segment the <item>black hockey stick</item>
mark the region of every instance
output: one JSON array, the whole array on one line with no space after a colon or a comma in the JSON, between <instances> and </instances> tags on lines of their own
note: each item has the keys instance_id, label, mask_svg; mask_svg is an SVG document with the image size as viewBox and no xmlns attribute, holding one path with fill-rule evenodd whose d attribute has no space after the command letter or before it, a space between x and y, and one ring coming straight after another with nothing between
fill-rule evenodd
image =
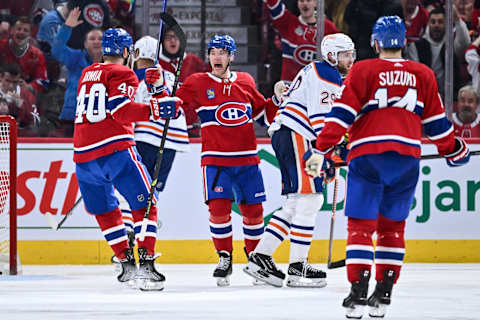
<instances>
[{"instance_id":1,"label":"black hockey stick","mask_svg":"<svg viewBox=\"0 0 480 320\"><path fill-rule=\"evenodd\" d=\"M82 196L81 195L77 201L76 201L72 207L64 216L57 224L57 222L53 216L48 211L45 215L45 217L48 223L53 230L57 230L63 225L66 220L71 214L73 211L78 205L82 200Z\"/></svg>"},{"instance_id":2,"label":"black hockey stick","mask_svg":"<svg viewBox=\"0 0 480 320\"><path fill-rule=\"evenodd\" d=\"M330 223L329 246L328 252L327 267L329 269L337 268L345 266L345 259L333 262L331 261L332 257L333 238L334 232L334 224L336 215L336 211L338 192L338 170L335 170L334 189L333 199L332 206L332 213Z\"/></svg>"},{"instance_id":3,"label":"black hockey stick","mask_svg":"<svg viewBox=\"0 0 480 320\"><path fill-rule=\"evenodd\" d=\"M147 228L149 215L153 204L154 193L158 182L159 173L164 151L168 128L169 128L170 118L167 118L165 122L163 132L159 149L154 169L154 174L152 178L152 182L147 202L147 206L141 226L141 229L139 235L139 240L142 241L144 240ZM172 91L171 96L175 96L178 86L179 78L183 62L184 55L186 47L186 36L185 34L175 19L169 13L160 13L161 18L165 23L176 35L179 39L180 43L179 56L179 61L175 73L175 78Z\"/></svg>"}]
</instances>

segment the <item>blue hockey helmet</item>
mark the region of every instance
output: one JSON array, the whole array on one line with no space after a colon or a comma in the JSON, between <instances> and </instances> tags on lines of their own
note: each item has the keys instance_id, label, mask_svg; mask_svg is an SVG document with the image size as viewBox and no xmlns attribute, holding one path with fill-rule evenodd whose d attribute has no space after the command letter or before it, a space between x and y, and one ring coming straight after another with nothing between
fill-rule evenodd
<instances>
[{"instance_id":1,"label":"blue hockey helmet","mask_svg":"<svg viewBox=\"0 0 480 320\"><path fill-rule=\"evenodd\" d=\"M104 55L116 55L123 56L123 50L125 47L130 54L133 50L133 42L131 37L128 32L121 28L108 28L104 33L102 39L102 49Z\"/></svg>"},{"instance_id":2,"label":"blue hockey helmet","mask_svg":"<svg viewBox=\"0 0 480 320\"><path fill-rule=\"evenodd\" d=\"M218 48L226 50L229 52L229 55L234 55L236 51L236 45L234 40L231 36L227 35L215 35L210 39L208 47L208 52L210 52L210 49L214 48Z\"/></svg>"},{"instance_id":3,"label":"blue hockey helmet","mask_svg":"<svg viewBox=\"0 0 480 320\"><path fill-rule=\"evenodd\" d=\"M406 36L406 29L405 25L403 21L400 17L396 16L381 16L376 22L373 28L371 38L371 46L374 47L375 45L375 39L378 43L379 47L383 49L392 48L403 48Z\"/></svg>"}]
</instances>

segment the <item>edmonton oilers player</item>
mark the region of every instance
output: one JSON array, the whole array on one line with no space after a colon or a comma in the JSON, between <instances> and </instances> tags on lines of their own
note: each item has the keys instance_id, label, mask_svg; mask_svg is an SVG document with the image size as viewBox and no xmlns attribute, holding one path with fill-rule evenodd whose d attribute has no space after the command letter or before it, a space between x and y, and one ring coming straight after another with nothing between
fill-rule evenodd
<instances>
[{"instance_id":1,"label":"edmonton oilers player","mask_svg":"<svg viewBox=\"0 0 480 320\"><path fill-rule=\"evenodd\" d=\"M445 157L448 165L453 167L467 164L470 156L469 149L462 139L454 136L453 127L446 116L433 71L423 64L402 59L401 52L406 43L406 28L399 16L385 16L378 19L372 30L372 45L379 54L379 58L360 61L353 66L346 79L341 97L334 101L331 112L327 115L324 128L317 138L316 148L320 151L305 153L307 174L319 175L324 158L330 156L332 148L348 130L350 139L349 166L345 214L348 218L348 233L346 253L347 274L351 287L350 293L343 301L347 318L362 318L364 306L368 304L370 317L384 317L387 305L391 302L392 289L399 277L405 252L404 230L419 176L419 158L421 151L422 126L426 135L437 147L439 154ZM376 288L367 300L371 267L375 263ZM377 243L374 251L371 235L377 232Z\"/></svg>"},{"instance_id":2,"label":"edmonton oilers player","mask_svg":"<svg viewBox=\"0 0 480 320\"><path fill-rule=\"evenodd\" d=\"M102 45L105 63L96 63L84 69L79 80L74 135L74 161L76 165L76 174L86 210L94 215L107 241L121 263L122 271L118 278L120 282L134 284L142 290L163 290L165 277L154 268L157 209L152 205L145 241L138 241L139 265L138 271L132 251L129 247L127 233L122 218L117 199L114 194L114 188L118 190L128 202L135 222L142 222L146 208L151 182L150 176L141 162L135 147L132 122L149 120L151 114L156 119L175 116L178 98L164 97L166 93L162 92L148 100L150 105L131 101L138 86L138 81L133 71L124 65L132 50L132 38L125 30L117 28L108 30L103 34Z\"/></svg>"},{"instance_id":3,"label":"edmonton oilers player","mask_svg":"<svg viewBox=\"0 0 480 320\"><path fill-rule=\"evenodd\" d=\"M266 121L273 119L278 106L270 99L266 99L257 90L253 79L248 73L231 71L230 66L234 58L236 47L234 39L227 35L215 35L209 41L208 54L211 72L193 74L188 77L177 92L177 96L182 99L185 111L189 108L197 113L201 121L201 134L202 140L201 163L204 187L204 198L210 212L209 223L214 246L219 256L219 263L213 274L219 286L229 285L229 276L232 271L232 222L231 218L232 202L235 199L242 213L245 249L247 253L253 251L262 235L264 228L262 203L265 199L265 192L257 152L256 136L253 127L253 121L265 116Z\"/></svg>"}]
</instances>

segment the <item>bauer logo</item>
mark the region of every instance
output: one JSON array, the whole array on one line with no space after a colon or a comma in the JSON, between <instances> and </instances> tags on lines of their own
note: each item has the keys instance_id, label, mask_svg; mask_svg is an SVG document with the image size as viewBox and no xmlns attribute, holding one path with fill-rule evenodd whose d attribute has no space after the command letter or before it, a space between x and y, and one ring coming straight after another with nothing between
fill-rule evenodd
<instances>
[{"instance_id":1,"label":"bauer logo","mask_svg":"<svg viewBox=\"0 0 480 320\"><path fill-rule=\"evenodd\" d=\"M311 62L315 60L316 60L316 47L313 45L307 44L303 44L305 45L299 45L295 50L293 56L294 54L294 59L299 63L303 65L306 65Z\"/></svg>"},{"instance_id":2,"label":"bauer logo","mask_svg":"<svg viewBox=\"0 0 480 320\"><path fill-rule=\"evenodd\" d=\"M83 13L84 18L88 23L97 28L102 26L104 17L104 14L101 8L98 4L92 4L88 5L84 8Z\"/></svg>"},{"instance_id":3,"label":"bauer logo","mask_svg":"<svg viewBox=\"0 0 480 320\"><path fill-rule=\"evenodd\" d=\"M221 125L226 126L238 126L242 125L246 123L250 120L251 114L251 106L248 104L244 104L236 102L227 102L218 106L215 112L215 118Z\"/></svg>"}]
</instances>

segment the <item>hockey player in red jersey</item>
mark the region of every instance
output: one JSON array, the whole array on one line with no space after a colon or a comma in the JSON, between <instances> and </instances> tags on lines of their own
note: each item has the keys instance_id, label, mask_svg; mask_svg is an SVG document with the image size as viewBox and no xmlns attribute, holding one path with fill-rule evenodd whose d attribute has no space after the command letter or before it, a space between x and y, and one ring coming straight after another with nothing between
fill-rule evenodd
<instances>
[{"instance_id":1,"label":"hockey player in red jersey","mask_svg":"<svg viewBox=\"0 0 480 320\"><path fill-rule=\"evenodd\" d=\"M285 274L276 268L272 255L284 239L290 238L290 253L287 286L294 287L324 287L326 283L326 273L310 265L307 259L314 231L316 217L324 201L323 194L323 177L309 177L303 170L302 156L315 142L316 136L323 129L325 115L329 112L334 98L340 94L342 80L340 72L346 74L354 62L355 53L353 41L343 33L324 36L321 43L321 51L324 61L313 62L302 69L295 78L272 124L268 130L272 137L272 145L278 161L282 177L282 195L287 196L281 210L276 211L272 217L259 244L249 258L249 263L243 270L253 277L274 286L282 287Z\"/></svg>"},{"instance_id":2,"label":"hockey player in red jersey","mask_svg":"<svg viewBox=\"0 0 480 320\"><path fill-rule=\"evenodd\" d=\"M231 219L232 201L235 199L242 213L246 253L253 251L263 233L264 228L262 203L265 199L265 192L261 173L258 166L259 160L257 153L256 137L253 128L253 121L263 116L268 120L272 120L278 108L271 99L265 99L257 90L253 78L247 73L230 71L230 65L234 58L236 47L234 39L227 35L215 35L210 40L208 47L208 55L212 72L194 74L188 77L176 94L184 101L183 107L192 108L196 111L201 121L201 137L202 141L201 164L203 173L204 197L210 212L210 229L214 245L219 256L219 263L213 274L219 286L229 285L228 278L232 271L232 224Z\"/></svg>"},{"instance_id":3,"label":"hockey player in red jersey","mask_svg":"<svg viewBox=\"0 0 480 320\"><path fill-rule=\"evenodd\" d=\"M348 219L348 233L346 253L347 274L351 287L350 294L342 301L346 310L346 317L360 319L363 314L363 309L368 303L370 317L383 317L391 300L392 289L399 276L405 252L404 231L419 175L419 159L421 148L422 126L428 138L437 146L439 154L445 156L448 166L458 166L468 163L470 155L469 150L463 139L454 136L452 124L446 117L433 71L423 64L402 59L401 52L406 43L405 26L399 16L385 16L378 19L373 28L372 43L379 54L379 58L360 61L353 66L345 81L341 97L334 101L331 112L327 115L324 128L317 138L316 146L319 151L311 150L304 155L307 174L319 176L324 158L329 156L332 148L341 138L348 129L351 149L348 156L349 166L345 212ZM370 274L373 261L375 265L375 278L377 282L375 289L367 299ZM377 232L377 243L374 251L371 235Z\"/></svg>"},{"instance_id":4,"label":"hockey player in red jersey","mask_svg":"<svg viewBox=\"0 0 480 320\"><path fill-rule=\"evenodd\" d=\"M132 210L136 233L140 232L140 226L144 216L150 189L151 179L136 150L131 122L148 120L151 114L156 119L175 116L177 98L164 97L166 93L160 92L152 97L149 105L131 101L139 83L134 72L123 64L132 51L132 38L124 29L107 29L103 36L102 45L105 63L96 63L84 69L79 80L74 135L74 161L76 165L76 174L86 210L94 215L107 241L122 264L122 273L117 277L119 281L135 285L142 290L163 290L165 277L154 268L157 210L153 205L150 214L146 237L144 241L138 241L139 265L138 271L132 249L129 248L127 233L114 191L114 187L126 198ZM153 80L153 87L158 86Z\"/></svg>"}]
</instances>

